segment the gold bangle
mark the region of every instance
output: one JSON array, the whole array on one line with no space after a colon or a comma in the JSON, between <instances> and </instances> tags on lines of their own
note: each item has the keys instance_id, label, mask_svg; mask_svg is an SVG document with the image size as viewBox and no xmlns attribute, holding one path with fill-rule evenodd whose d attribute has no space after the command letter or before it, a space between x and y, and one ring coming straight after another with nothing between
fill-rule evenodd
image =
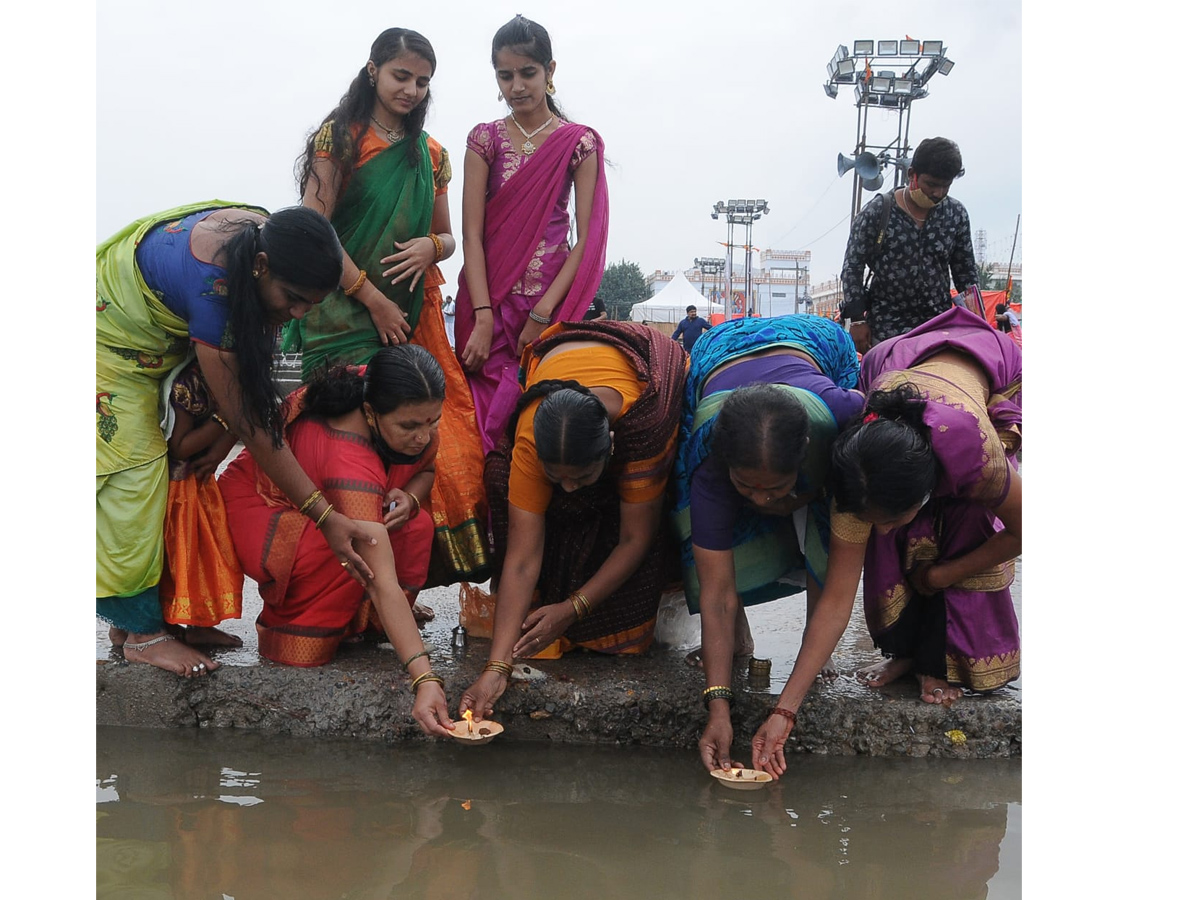
<instances>
[{"instance_id":1,"label":"gold bangle","mask_svg":"<svg viewBox=\"0 0 1200 900\"><path fill-rule=\"evenodd\" d=\"M352 298L361 288L367 279L367 273L363 270L360 269L358 277L352 286L344 291L345 295Z\"/></svg>"},{"instance_id":2,"label":"gold bangle","mask_svg":"<svg viewBox=\"0 0 1200 900\"><path fill-rule=\"evenodd\" d=\"M310 494L309 496L299 508L299 511L302 515L306 515L308 511L319 499L323 499L322 493L319 489Z\"/></svg>"},{"instance_id":3,"label":"gold bangle","mask_svg":"<svg viewBox=\"0 0 1200 900\"><path fill-rule=\"evenodd\" d=\"M227 433L230 429L228 423L220 416L214 412L210 417L210 418L219 424Z\"/></svg>"},{"instance_id":4,"label":"gold bangle","mask_svg":"<svg viewBox=\"0 0 1200 900\"><path fill-rule=\"evenodd\" d=\"M431 658L429 652L423 649L423 650L409 657L406 661L402 662L402 667L407 671L409 666L416 660L421 657Z\"/></svg>"},{"instance_id":5,"label":"gold bangle","mask_svg":"<svg viewBox=\"0 0 1200 900\"><path fill-rule=\"evenodd\" d=\"M420 685L428 681L433 681L444 687L444 680L431 670L430 670L418 676L411 682L411 688L415 694Z\"/></svg>"},{"instance_id":6,"label":"gold bangle","mask_svg":"<svg viewBox=\"0 0 1200 900\"><path fill-rule=\"evenodd\" d=\"M416 509L416 510L420 510L421 506L420 500L416 496L415 494L405 489L401 489L403 493L407 495L412 501Z\"/></svg>"},{"instance_id":7,"label":"gold bangle","mask_svg":"<svg viewBox=\"0 0 1200 900\"><path fill-rule=\"evenodd\" d=\"M486 671L494 671L498 673L503 674L507 677L511 676L514 670L512 665L501 660L489 660L483 669Z\"/></svg>"},{"instance_id":8,"label":"gold bangle","mask_svg":"<svg viewBox=\"0 0 1200 900\"><path fill-rule=\"evenodd\" d=\"M428 236L433 242L435 247L435 262L443 260L443 243L436 233L430 232Z\"/></svg>"},{"instance_id":9,"label":"gold bangle","mask_svg":"<svg viewBox=\"0 0 1200 900\"><path fill-rule=\"evenodd\" d=\"M576 612L577 619L582 619L591 614L591 604L587 597L582 592L577 590L572 592L568 598Z\"/></svg>"},{"instance_id":10,"label":"gold bangle","mask_svg":"<svg viewBox=\"0 0 1200 900\"><path fill-rule=\"evenodd\" d=\"M330 515L333 510L333 506L330 502L325 509L315 522L315 527L319 530L326 518Z\"/></svg>"}]
</instances>

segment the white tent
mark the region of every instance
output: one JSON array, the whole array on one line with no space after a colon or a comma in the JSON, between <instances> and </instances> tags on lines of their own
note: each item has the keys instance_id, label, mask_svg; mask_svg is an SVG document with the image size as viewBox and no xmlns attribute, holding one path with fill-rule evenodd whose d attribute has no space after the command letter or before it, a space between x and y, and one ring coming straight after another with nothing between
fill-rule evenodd
<instances>
[{"instance_id":1,"label":"white tent","mask_svg":"<svg viewBox=\"0 0 1200 900\"><path fill-rule=\"evenodd\" d=\"M694 305L699 315L707 318L713 313L724 313L723 304L709 301L687 281L681 271L675 275L665 288L653 297L633 305L630 314L630 319L635 322L659 322L676 323L686 318L686 306Z\"/></svg>"}]
</instances>

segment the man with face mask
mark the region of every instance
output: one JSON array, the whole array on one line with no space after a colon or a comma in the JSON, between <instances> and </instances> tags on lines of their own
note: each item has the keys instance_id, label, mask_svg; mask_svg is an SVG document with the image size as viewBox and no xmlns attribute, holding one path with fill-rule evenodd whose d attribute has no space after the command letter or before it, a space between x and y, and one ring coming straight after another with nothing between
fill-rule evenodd
<instances>
[{"instance_id":1,"label":"man with face mask","mask_svg":"<svg viewBox=\"0 0 1200 900\"><path fill-rule=\"evenodd\" d=\"M960 294L978 280L966 207L947 194L954 179L964 174L961 155L956 143L940 136L922 141L914 152L907 185L892 192L890 210L882 193L867 204L853 222L841 274L844 291L841 313L843 321L866 322L866 327L851 327L860 349L908 331L951 307L950 276ZM864 287L864 271L868 267L872 273L869 287ZM881 226L884 230L882 241L878 241Z\"/></svg>"}]
</instances>

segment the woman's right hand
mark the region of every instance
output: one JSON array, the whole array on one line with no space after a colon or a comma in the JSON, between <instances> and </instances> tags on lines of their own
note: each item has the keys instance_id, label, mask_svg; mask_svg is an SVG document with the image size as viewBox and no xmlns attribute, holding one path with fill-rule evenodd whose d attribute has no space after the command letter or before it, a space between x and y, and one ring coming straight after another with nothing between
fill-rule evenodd
<instances>
[{"instance_id":1,"label":"woman's right hand","mask_svg":"<svg viewBox=\"0 0 1200 900\"><path fill-rule=\"evenodd\" d=\"M477 321L467 342L463 349L461 358L464 369L471 372L479 371L490 355L490 350L492 342L492 323Z\"/></svg>"},{"instance_id":2,"label":"woman's right hand","mask_svg":"<svg viewBox=\"0 0 1200 900\"><path fill-rule=\"evenodd\" d=\"M710 709L708 723L699 741L699 748L702 761L710 772L718 768L728 769L732 766L742 767L740 763L731 763L730 752L733 736L733 730L728 712L722 712Z\"/></svg>"},{"instance_id":3,"label":"woman's right hand","mask_svg":"<svg viewBox=\"0 0 1200 900\"><path fill-rule=\"evenodd\" d=\"M449 716L445 694L442 686L435 681L427 681L418 686L412 714L417 723L426 734L442 737L449 736L453 733L453 724Z\"/></svg>"},{"instance_id":4,"label":"woman's right hand","mask_svg":"<svg viewBox=\"0 0 1200 900\"><path fill-rule=\"evenodd\" d=\"M337 560L342 563L348 562L347 571L356 582L365 587L368 581L374 578L373 572L362 557L354 550L353 542L357 540L370 544L376 544L375 537L354 520L334 510L329 515L319 530L333 551Z\"/></svg>"},{"instance_id":5,"label":"woman's right hand","mask_svg":"<svg viewBox=\"0 0 1200 900\"><path fill-rule=\"evenodd\" d=\"M507 684L507 678L498 672L486 671L464 692L459 705L459 712L460 718L467 709L471 710L475 719L484 719L492 714L494 702L503 694Z\"/></svg>"},{"instance_id":6,"label":"woman's right hand","mask_svg":"<svg viewBox=\"0 0 1200 900\"><path fill-rule=\"evenodd\" d=\"M411 328L404 314L397 305L372 286L369 290L365 287L359 294L371 293L369 297L359 297L367 308L382 344L386 346L407 343Z\"/></svg>"}]
</instances>

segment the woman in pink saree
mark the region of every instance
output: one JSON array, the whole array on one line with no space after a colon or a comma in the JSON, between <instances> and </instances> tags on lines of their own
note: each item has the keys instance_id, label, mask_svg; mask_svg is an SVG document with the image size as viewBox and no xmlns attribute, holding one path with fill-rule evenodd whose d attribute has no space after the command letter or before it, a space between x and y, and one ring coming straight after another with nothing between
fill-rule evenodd
<instances>
[{"instance_id":1,"label":"woman in pink saree","mask_svg":"<svg viewBox=\"0 0 1200 900\"><path fill-rule=\"evenodd\" d=\"M555 63L548 34L542 26L518 15L495 33L491 57L500 91L512 112L502 120L477 125L468 136L464 173L463 230L464 266L459 278L455 319L455 344L472 392L485 455L504 433L520 393L517 377L521 352L553 322L582 320L603 276L608 227L608 200L601 137L586 126L567 121L552 98ZM569 242L571 220L567 205L574 187L576 243Z\"/></svg>"}]
</instances>

